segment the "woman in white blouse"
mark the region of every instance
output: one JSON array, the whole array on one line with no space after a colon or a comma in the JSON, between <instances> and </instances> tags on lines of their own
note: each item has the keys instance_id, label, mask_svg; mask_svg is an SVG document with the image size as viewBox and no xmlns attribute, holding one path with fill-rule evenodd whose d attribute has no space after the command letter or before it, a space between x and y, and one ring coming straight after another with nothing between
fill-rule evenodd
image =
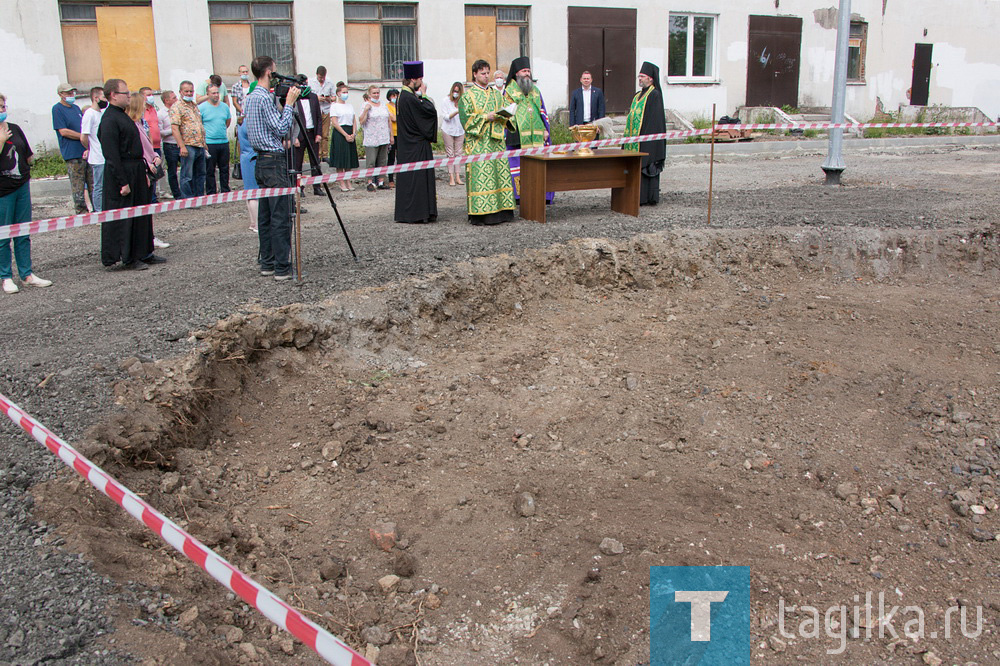
<instances>
[{"instance_id":1,"label":"woman in white blouse","mask_svg":"<svg viewBox=\"0 0 1000 666\"><path fill-rule=\"evenodd\" d=\"M331 124L333 128L331 134L332 151L328 163L339 172L343 172L358 168L359 164L357 146L355 140L358 127L358 123L353 107L348 101L348 85L342 81L336 84L336 101L330 107ZM342 180L340 184L340 189L346 192L354 189L349 180Z\"/></svg>"},{"instance_id":2,"label":"woman in white blouse","mask_svg":"<svg viewBox=\"0 0 1000 666\"><path fill-rule=\"evenodd\" d=\"M452 86L447 97L443 101L441 107L442 120L441 127L443 141L448 157L458 157L463 155L464 136L465 132L459 117L458 103L464 91L464 84L456 81ZM449 165L449 186L464 185L461 175L465 167L458 165Z\"/></svg>"},{"instance_id":3,"label":"woman in white blouse","mask_svg":"<svg viewBox=\"0 0 1000 666\"><path fill-rule=\"evenodd\" d=\"M387 166L389 148L392 139L389 108L380 100L380 89L375 85L370 85L368 89L367 98L360 116L360 121L363 132L363 143L365 150L366 168ZM378 189L389 189L385 182L385 176L379 176L371 179L367 186L368 191L374 191Z\"/></svg>"}]
</instances>

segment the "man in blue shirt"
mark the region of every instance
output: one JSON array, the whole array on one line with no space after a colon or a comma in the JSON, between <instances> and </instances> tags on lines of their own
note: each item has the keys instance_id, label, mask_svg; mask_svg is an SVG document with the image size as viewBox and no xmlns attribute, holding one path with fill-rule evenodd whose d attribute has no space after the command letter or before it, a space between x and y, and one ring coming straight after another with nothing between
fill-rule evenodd
<instances>
[{"instance_id":1,"label":"man in blue shirt","mask_svg":"<svg viewBox=\"0 0 1000 666\"><path fill-rule=\"evenodd\" d=\"M213 84L207 87L208 99L200 104L199 107L205 132L205 138L207 150L206 194L226 193L230 192L229 177L230 148L227 130L231 122L231 113L228 104L221 103L219 87ZM217 169L219 173L219 186L217 191L215 174Z\"/></svg>"},{"instance_id":2,"label":"man in blue shirt","mask_svg":"<svg viewBox=\"0 0 1000 666\"><path fill-rule=\"evenodd\" d=\"M251 62L251 70L258 83L247 96L243 106L248 138L256 153L255 177L259 188L291 188L284 142L291 128L295 103L301 92L298 87L292 87L287 96L284 108L279 111L276 99L269 91L271 75L275 70L274 60L268 56L259 56ZM273 276L276 281L292 280L291 249L291 211L294 199L289 195L283 196L260 199L258 211L259 264L261 276Z\"/></svg>"},{"instance_id":3,"label":"man in blue shirt","mask_svg":"<svg viewBox=\"0 0 1000 666\"><path fill-rule=\"evenodd\" d=\"M57 134L61 156L66 162L76 214L87 214L88 210L84 194L86 187L86 169L85 148L81 140L81 131L83 111L76 103L77 88L62 82L56 89L61 100L52 107L53 128Z\"/></svg>"}]
</instances>

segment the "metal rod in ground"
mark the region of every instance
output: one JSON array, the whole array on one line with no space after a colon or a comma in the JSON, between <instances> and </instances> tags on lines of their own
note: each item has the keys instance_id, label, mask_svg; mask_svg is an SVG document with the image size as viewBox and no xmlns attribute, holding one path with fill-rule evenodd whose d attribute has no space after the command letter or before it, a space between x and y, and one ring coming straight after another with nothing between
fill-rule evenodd
<instances>
[{"instance_id":1,"label":"metal rod in ground","mask_svg":"<svg viewBox=\"0 0 1000 666\"><path fill-rule=\"evenodd\" d=\"M301 256L301 195L302 189L299 184L300 180L300 176L296 176L295 209L295 228L294 226L295 240L294 250L295 258L295 271L298 282L302 283Z\"/></svg>"},{"instance_id":2,"label":"metal rod in ground","mask_svg":"<svg viewBox=\"0 0 1000 666\"><path fill-rule=\"evenodd\" d=\"M831 122L835 124L843 123L846 103L846 90L849 38L851 23L851 0L840 0L839 7L833 94L831 114ZM841 176L846 167L842 154L843 130L839 128L830 130L828 157L821 167L826 174L825 185L840 185Z\"/></svg>"},{"instance_id":3,"label":"metal rod in ground","mask_svg":"<svg viewBox=\"0 0 1000 666\"><path fill-rule=\"evenodd\" d=\"M714 153L715 139L716 117L716 105L712 104L712 123L710 139L711 146L710 151L710 175L708 193L708 216L707 225L711 225L713 191L714 171Z\"/></svg>"}]
</instances>

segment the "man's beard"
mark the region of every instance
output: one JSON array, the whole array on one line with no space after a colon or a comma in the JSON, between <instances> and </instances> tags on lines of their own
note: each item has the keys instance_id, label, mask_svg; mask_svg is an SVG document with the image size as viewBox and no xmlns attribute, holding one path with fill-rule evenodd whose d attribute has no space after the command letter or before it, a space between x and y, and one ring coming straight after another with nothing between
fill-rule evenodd
<instances>
[{"instance_id":1,"label":"man's beard","mask_svg":"<svg viewBox=\"0 0 1000 666\"><path fill-rule=\"evenodd\" d=\"M529 95L532 91L534 87L534 84L530 76L526 76L522 77L517 77L517 82L518 86L524 95Z\"/></svg>"},{"instance_id":2,"label":"man's beard","mask_svg":"<svg viewBox=\"0 0 1000 666\"><path fill-rule=\"evenodd\" d=\"M650 82L642 81L640 81L639 86L640 84L640 88L644 89L648 88L651 84Z\"/></svg>"}]
</instances>

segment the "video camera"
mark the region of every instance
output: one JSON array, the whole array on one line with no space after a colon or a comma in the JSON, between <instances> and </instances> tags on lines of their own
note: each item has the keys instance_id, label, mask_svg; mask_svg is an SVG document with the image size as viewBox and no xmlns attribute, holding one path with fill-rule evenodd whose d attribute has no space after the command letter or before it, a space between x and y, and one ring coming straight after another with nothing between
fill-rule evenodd
<instances>
[{"instance_id":1,"label":"video camera","mask_svg":"<svg viewBox=\"0 0 1000 666\"><path fill-rule=\"evenodd\" d=\"M300 97L307 97L311 92L306 75L290 76L286 76L273 71L271 75L271 80L276 98L281 101L282 105L285 105L288 93L292 87L298 87L300 90Z\"/></svg>"}]
</instances>

